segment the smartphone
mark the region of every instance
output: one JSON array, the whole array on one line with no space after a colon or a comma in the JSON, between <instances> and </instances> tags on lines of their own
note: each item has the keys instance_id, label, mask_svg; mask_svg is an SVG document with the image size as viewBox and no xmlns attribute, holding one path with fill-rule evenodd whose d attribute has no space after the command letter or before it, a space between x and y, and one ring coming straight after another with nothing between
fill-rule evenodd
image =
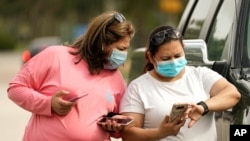
<instances>
[{"instance_id":1,"label":"smartphone","mask_svg":"<svg viewBox=\"0 0 250 141\"><path fill-rule=\"evenodd\" d=\"M133 119L121 119L109 117L104 117L98 121L98 124L104 123L107 121L105 120L109 120L113 121L114 120L119 124L123 125L127 125L133 122Z\"/></svg>"},{"instance_id":2,"label":"smartphone","mask_svg":"<svg viewBox=\"0 0 250 141\"><path fill-rule=\"evenodd\" d=\"M72 95L74 96L70 95L67 95L63 97L63 99L68 101L73 102L88 95L89 94L82 94L80 95Z\"/></svg>"},{"instance_id":3,"label":"smartphone","mask_svg":"<svg viewBox=\"0 0 250 141\"><path fill-rule=\"evenodd\" d=\"M172 107L170 115L169 122L170 122L176 118L177 116L182 115L184 114L188 107L188 104L174 104Z\"/></svg>"}]
</instances>

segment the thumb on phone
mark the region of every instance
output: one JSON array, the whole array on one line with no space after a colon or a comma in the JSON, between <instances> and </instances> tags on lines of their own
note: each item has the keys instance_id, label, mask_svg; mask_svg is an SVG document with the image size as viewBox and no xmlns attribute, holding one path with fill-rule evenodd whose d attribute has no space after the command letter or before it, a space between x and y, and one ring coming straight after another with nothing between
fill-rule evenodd
<instances>
[{"instance_id":1,"label":"thumb on phone","mask_svg":"<svg viewBox=\"0 0 250 141\"><path fill-rule=\"evenodd\" d=\"M56 98L57 97L60 97L66 95L67 95L71 92L65 90L61 90L55 93Z\"/></svg>"},{"instance_id":2,"label":"thumb on phone","mask_svg":"<svg viewBox=\"0 0 250 141\"><path fill-rule=\"evenodd\" d=\"M70 92L65 90L59 90L61 91L57 91L54 95L53 97L57 98L61 98L65 100L67 100L67 99L70 95L69 96Z\"/></svg>"},{"instance_id":3,"label":"thumb on phone","mask_svg":"<svg viewBox=\"0 0 250 141\"><path fill-rule=\"evenodd\" d=\"M52 96L51 103L51 105L52 111L58 115L65 115L70 111L72 106L73 106L73 103L71 103L61 100L64 98L62 97L70 94L70 92L63 90L61 90L57 92Z\"/></svg>"},{"instance_id":4,"label":"thumb on phone","mask_svg":"<svg viewBox=\"0 0 250 141\"><path fill-rule=\"evenodd\" d=\"M168 115L167 114L163 120L164 123L168 123L170 119L170 116Z\"/></svg>"}]
</instances>

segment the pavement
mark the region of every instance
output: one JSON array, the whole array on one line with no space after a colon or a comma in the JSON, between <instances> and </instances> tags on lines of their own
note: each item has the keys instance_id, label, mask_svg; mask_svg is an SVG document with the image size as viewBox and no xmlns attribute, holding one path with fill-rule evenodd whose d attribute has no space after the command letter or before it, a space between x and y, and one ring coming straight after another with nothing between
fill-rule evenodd
<instances>
[{"instance_id":1,"label":"pavement","mask_svg":"<svg viewBox=\"0 0 250 141\"><path fill-rule=\"evenodd\" d=\"M19 107L7 98L7 89L8 83L18 71L19 70L21 66L20 53L10 52L0 52L0 120L0 133L1 141L20 141L22 137L24 129L30 115L31 114L27 112Z\"/></svg>"},{"instance_id":2,"label":"pavement","mask_svg":"<svg viewBox=\"0 0 250 141\"><path fill-rule=\"evenodd\" d=\"M21 53L19 52L0 52L0 120L0 135L1 141L21 141L25 127L29 119L30 115L30 113L26 111L19 107L11 101L8 98L7 94L7 90L8 84L15 75L19 70L21 67L22 62L21 61ZM121 139L112 139L112 141L121 141Z\"/></svg>"}]
</instances>

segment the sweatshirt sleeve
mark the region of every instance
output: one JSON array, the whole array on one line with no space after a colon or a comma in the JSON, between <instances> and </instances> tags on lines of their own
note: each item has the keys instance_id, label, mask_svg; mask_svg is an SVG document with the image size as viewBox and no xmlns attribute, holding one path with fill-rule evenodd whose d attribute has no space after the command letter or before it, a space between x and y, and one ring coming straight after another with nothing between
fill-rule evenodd
<instances>
[{"instance_id":1,"label":"sweatshirt sleeve","mask_svg":"<svg viewBox=\"0 0 250 141\"><path fill-rule=\"evenodd\" d=\"M7 90L8 96L12 101L24 109L33 113L38 114L50 116L51 114L51 96L52 94L47 93L43 93L42 88L47 79L50 75L49 74L52 64L55 65L54 61L54 55L52 55L53 51L52 49L47 50L46 48L45 50L41 52L35 56L30 60L23 65L21 69L9 84L9 86Z\"/></svg>"}]
</instances>

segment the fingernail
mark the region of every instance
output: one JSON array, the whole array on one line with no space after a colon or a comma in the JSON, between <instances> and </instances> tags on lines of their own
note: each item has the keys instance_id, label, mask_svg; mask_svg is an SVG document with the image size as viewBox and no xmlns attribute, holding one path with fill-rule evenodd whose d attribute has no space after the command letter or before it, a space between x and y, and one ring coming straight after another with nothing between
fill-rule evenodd
<instances>
[{"instance_id":1,"label":"fingernail","mask_svg":"<svg viewBox=\"0 0 250 141\"><path fill-rule=\"evenodd\" d=\"M70 92L66 90L62 90L64 93L69 94Z\"/></svg>"}]
</instances>

